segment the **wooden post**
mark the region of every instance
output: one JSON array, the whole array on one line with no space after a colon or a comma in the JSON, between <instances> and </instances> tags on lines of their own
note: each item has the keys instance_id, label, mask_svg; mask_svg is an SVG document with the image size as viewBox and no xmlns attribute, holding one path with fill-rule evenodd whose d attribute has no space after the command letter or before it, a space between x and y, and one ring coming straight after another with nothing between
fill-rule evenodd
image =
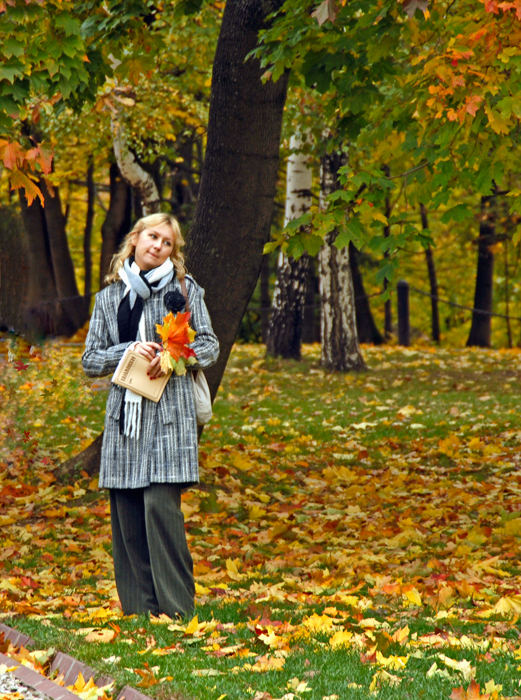
<instances>
[{"instance_id":1,"label":"wooden post","mask_svg":"<svg viewBox=\"0 0 521 700\"><path fill-rule=\"evenodd\" d=\"M397 297L398 319L398 344L402 346L410 346L410 330L409 307L409 285L407 281L403 280L399 280L397 284Z\"/></svg>"}]
</instances>

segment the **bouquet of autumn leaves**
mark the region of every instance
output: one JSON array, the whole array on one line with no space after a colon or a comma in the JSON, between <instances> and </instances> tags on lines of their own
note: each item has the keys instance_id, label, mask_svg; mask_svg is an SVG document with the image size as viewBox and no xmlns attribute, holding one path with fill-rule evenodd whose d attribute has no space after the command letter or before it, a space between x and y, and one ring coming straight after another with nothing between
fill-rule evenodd
<instances>
[{"instance_id":1,"label":"bouquet of autumn leaves","mask_svg":"<svg viewBox=\"0 0 521 700\"><path fill-rule=\"evenodd\" d=\"M196 360L196 353L187 345L193 342L196 332L189 325L189 321L191 316L191 312L178 312L175 316L171 311L163 319L163 325L156 324L156 328L158 333L161 337L164 350L160 354L162 371L166 374L174 371L176 375L181 376L186 374L186 366L195 364Z\"/></svg>"}]
</instances>

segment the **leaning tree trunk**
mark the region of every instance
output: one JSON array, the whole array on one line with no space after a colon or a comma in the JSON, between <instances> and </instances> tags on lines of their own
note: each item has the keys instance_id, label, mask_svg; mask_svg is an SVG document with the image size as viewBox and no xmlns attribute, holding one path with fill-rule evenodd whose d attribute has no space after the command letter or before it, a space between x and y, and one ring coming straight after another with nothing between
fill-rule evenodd
<instances>
[{"instance_id":1,"label":"leaning tree trunk","mask_svg":"<svg viewBox=\"0 0 521 700\"><path fill-rule=\"evenodd\" d=\"M438 288L436 270L432 249L430 244L425 250L429 281L430 285L431 303L431 315L432 337L433 341L440 343L440 337L439 315L438 300ZM428 229L428 219L426 207L422 203L420 206L422 225L423 230Z\"/></svg>"},{"instance_id":2,"label":"leaning tree trunk","mask_svg":"<svg viewBox=\"0 0 521 700\"><path fill-rule=\"evenodd\" d=\"M374 320L371 309L368 296L365 288L362 275L359 267L358 252L352 242L349 245L349 259L353 283L355 302L357 331L359 342L369 344L380 345L384 343L384 338L378 329Z\"/></svg>"},{"instance_id":3,"label":"leaning tree trunk","mask_svg":"<svg viewBox=\"0 0 521 700\"><path fill-rule=\"evenodd\" d=\"M101 290L105 285L105 278L108 273L110 264L113 256L122 242L125 235L130 231L132 216L132 204L131 187L121 175L117 163L112 163L109 170L110 184L110 196L109 207L104 222L101 227L102 243L100 262L100 276L99 285Z\"/></svg>"},{"instance_id":4,"label":"leaning tree trunk","mask_svg":"<svg viewBox=\"0 0 521 700\"><path fill-rule=\"evenodd\" d=\"M493 301L493 281L494 257L493 246L496 240L496 234L495 230L497 214L496 209L496 193L489 196L483 196L481 200L481 217L478 244L478 259L474 303L474 308L471 327L466 346L491 347L491 317Z\"/></svg>"},{"instance_id":5,"label":"leaning tree trunk","mask_svg":"<svg viewBox=\"0 0 521 700\"><path fill-rule=\"evenodd\" d=\"M285 74L276 82L261 82L264 71L257 59L245 59L258 43L258 32L263 28L267 16L282 5L283 0L228 0L225 7L213 68L207 146L194 220L186 250L188 268L206 292L205 300L220 344L219 362L205 372L213 398L215 397L243 316L259 276L264 245L268 242L276 187L282 119L289 74ZM62 476L83 469L90 474L98 471L101 445L101 435L84 451L64 464L58 472Z\"/></svg>"},{"instance_id":6,"label":"leaning tree trunk","mask_svg":"<svg viewBox=\"0 0 521 700\"><path fill-rule=\"evenodd\" d=\"M321 301L321 340L322 344L321 363L326 370L334 372L365 369L366 366L360 351L358 341L353 284L349 259L349 246L339 249L333 244L339 230L333 230L326 236L324 244L319 252L319 270ZM345 162L345 157L339 153L326 153L321 160L321 208L325 209L327 205L327 197L339 187L338 178L338 170Z\"/></svg>"},{"instance_id":7,"label":"leaning tree trunk","mask_svg":"<svg viewBox=\"0 0 521 700\"><path fill-rule=\"evenodd\" d=\"M151 174L144 169L128 146L125 131L120 119L114 118L111 123L114 153L121 173L123 177L134 190L141 205L144 216L160 212L161 208L160 194L154 179Z\"/></svg>"},{"instance_id":8,"label":"leaning tree trunk","mask_svg":"<svg viewBox=\"0 0 521 700\"><path fill-rule=\"evenodd\" d=\"M300 360L301 356L302 332L303 317L306 300L306 290L309 273L309 257L306 253L297 260L288 257L281 252L278 259L277 276L272 305L267 344L267 354L277 357ZM309 161L309 156L297 151L301 150L306 141L298 133L290 138L290 148L293 152L288 159L287 170L285 220L284 225L301 216L311 208L312 171Z\"/></svg>"},{"instance_id":9,"label":"leaning tree trunk","mask_svg":"<svg viewBox=\"0 0 521 700\"><path fill-rule=\"evenodd\" d=\"M212 395L216 394L243 316L259 276L264 245L269 239L278 168L281 126L286 95L288 74L284 74L277 82L262 82L263 69L257 59L244 59L258 43L258 33L265 25L266 17L282 5L282 0L259 2L255 0L228 0L225 7L213 68L207 147L196 209L187 247L187 264L196 279L206 290L206 299L213 325L220 342L220 359L206 374Z\"/></svg>"}]
</instances>

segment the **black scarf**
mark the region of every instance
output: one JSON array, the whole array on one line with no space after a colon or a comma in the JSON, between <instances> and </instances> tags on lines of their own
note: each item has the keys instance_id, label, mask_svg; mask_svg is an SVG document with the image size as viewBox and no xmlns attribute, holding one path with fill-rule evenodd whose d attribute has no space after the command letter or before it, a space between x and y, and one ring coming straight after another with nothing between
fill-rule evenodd
<instances>
[{"instance_id":1,"label":"black scarf","mask_svg":"<svg viewBox=\"0 0 521 700\"><path fill-rule=\"evenodd\" d=\"M139 323L143 309L144 299L138 295L132 309L130 307L130 294L126 294L123 298L118 308L117 317L119 340L120 343L135 341L138 331ZM156 282L151 285L146 277L146 272L141 270L139 274L151 291L160 281ZM134 263L133 257L130 257L130 264Z\"/></svg>"},{"instance_id":2,"label":"black scarf","mask_svg":"<svg viewBox=\"0 0 521 700\"><path fill-rule=\"evenodd\" d=\"M132 309L130 307L130 294L126 294L119 305L117 315L118 330L120 343L132 342L136 340L137 335L144 302L143 298L138 295ZM121 407L119 422L119 431L122 436L124 433L124 427L125 405L123 400ZM145 271L141 270L139 274L150 289L151 289L159 284L159 280L151 285L145 275ZM131 266L134 260L132 255L130 261Z\"/></svg>"}]
</instances>

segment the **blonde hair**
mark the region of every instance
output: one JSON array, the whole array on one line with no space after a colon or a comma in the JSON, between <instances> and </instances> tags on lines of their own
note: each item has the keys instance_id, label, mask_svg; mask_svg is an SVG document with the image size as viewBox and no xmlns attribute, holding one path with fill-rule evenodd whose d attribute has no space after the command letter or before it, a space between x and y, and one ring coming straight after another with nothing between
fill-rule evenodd
<instances>
[{"instance_id":1,"label":"blonde hair","mask_svg":"<svg viewBox=\"0 0 521 700\"><path fill-rule=\"evenodd\" d=\"M157 226L168 223L170 226L174 235L174 242L172 251L169 256L173 263L176 273L176 275L179 280L183 279L186 273L186 269L184 263L184 256L181 251L181 247L185 244L178 221L174 216L166 213L157 213L143 217L136 222L133 228L125 237L118 251L113 257L110 265L109 272L105 278L105 284L111 284L117 280L119 271L123 266L125 260L134 254L135 246L132 241L133 236L135 233L139 235L145 228Z\"/></svg>"}]
</instances>

